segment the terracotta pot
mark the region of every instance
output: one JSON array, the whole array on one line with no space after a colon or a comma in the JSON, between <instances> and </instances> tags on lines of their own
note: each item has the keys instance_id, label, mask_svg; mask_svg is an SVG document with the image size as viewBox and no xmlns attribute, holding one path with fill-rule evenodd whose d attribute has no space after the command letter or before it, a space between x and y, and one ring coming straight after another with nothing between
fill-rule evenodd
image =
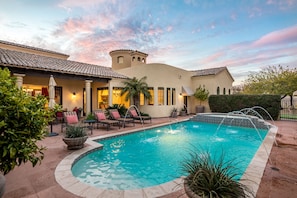
<instances>
[{"instance_id":1,"label":"terracotta pot","mask_svg":"<svg viewBox=\"0 0 297 198\"><path fill-rule=\"evenodd\" d=\"M79 149L84 147L84 143L85 143L88 137L89 136L83 136L85 137L69 138L63 138L63 140L68 147L66 147L70 150Z\"/></svg>"},{"instance_id":2,"label":"terracotta pot","mask_svg":"<svg viewBox=\"0 0 297 198\"><path fill-rule=\"evenodd\" d=\"M201 198L201 197L193 192L190 188L186 179L184 181L184 188L185 192L189 198Z\"/></svg>"},{"instance_id":3,"label":"terracotta pot","mask_svg":"<svg viewBox=\"0 0 297 198\"><path fill-rule=\"evenodd\" d=\"M196 106L196 113L204 113L204 111L205 107L203 106Z\"/></svg>"},{"instance_id":4,"label":"terracotta pot","mask_svg":"<svg viewBox=\"0 0 297 198\"><path fill-rule=\"evenodd\" d=\"M0 173L0 198L3 196L5 190L5 186L6 180L4 175Z\"/></svg>"}]
</instances>

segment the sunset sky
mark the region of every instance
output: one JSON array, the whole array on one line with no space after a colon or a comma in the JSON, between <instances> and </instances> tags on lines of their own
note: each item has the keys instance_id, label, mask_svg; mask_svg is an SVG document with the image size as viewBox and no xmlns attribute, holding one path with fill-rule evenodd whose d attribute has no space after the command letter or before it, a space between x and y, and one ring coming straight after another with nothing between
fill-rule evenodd
<instances>
[{"instance_id":1,"label":"sunset sky","mask_svg":"<svg viewBox=\"0 0 297 198\"><path fill-rule=\"evenodd\" d=\"M235 80L234 86L240 84L250 72L256 72L269 65L279 65L292 67L297 67L297 0L132 0L8 0L0 0L0 40L8 41L56 51L70 55L70 60L111 67L109 52L118 49L127 49L138 50L148 54L147 63L163 63L188 70L194 70L226 66Z\"/></svg>"}]
</instances>

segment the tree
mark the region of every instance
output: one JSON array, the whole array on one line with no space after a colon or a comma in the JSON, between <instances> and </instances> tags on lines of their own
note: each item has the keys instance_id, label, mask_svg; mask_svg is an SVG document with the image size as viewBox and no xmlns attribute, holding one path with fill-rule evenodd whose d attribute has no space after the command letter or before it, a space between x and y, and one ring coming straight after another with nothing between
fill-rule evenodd
<instances>
[{"instance_id":1,"label":"tree","mask_svg":"<svg viewBox=\"0 0 297 198\"><path fill-rule=\"evenodd\" d=\"M34 97L30 96L16 86L16 79L10 76L10 71L6 68L3 69L0 69L0 142L0 171L6 174L15 168L15 166L19 166L23 163L30 161L34 166L43 159L44 155L43 151L45 148L37 145L37 141L43 139L47 133L46 127L53 116L53 111L44 107L48 99L42 96Z\"/></svg>"},{"instance_id":2,"label":"tree","mask_svg":"<svg viewBox=\"0 0 297 198\"><path fill-rule=\"evenodd\" d=\"M276 66L270 66L263 69L259 72L251 74L247 77L249 78L245 80L244 84L243 93L246 94L278 94L283 96L281 97L286 97L288 94L291 98L291 107L293 103L293 92L297 90L297 68L290 69L289 66L285 68L279 65L278 67Z\"/></svg>"},{"instance_id":3,"label":"tree","mask_svg":"<svg viewBox=\"0 0 297 198\"><path fill-rule=\"evenodd\" d=\"M133 104L139 107L140 99L140 94L143 94L145 99L150 99L151 97L151 95L149 91L148 90L148 86L146 82L145 81L147 77L145 76L138 80L136 77L133 77L133 78L123 82L125 86L121 92L121 95L127 94L125 98L126 102L127 101L130 99L132 99Z\"/></svg>"},{"instance_id":4,"label":"tree","mask_svg":"<svg viewBox=\"0 0 297 198\"><path fill-rule=\"evenodd\" d=\"M206 100L207 100L209 93L209 91L204 88L203 89L200 85L196 90L194 94L194 96L198 101L199 99L200 103L201 106L201 102L202 102Z\"/></svg>"}]
</instances>

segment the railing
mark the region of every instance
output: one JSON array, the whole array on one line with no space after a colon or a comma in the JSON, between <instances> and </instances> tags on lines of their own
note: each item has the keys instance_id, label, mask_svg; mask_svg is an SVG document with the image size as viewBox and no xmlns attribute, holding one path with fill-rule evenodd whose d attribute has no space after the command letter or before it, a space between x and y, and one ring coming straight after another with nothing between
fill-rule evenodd
<instances>
[{"instance_id":1,"label":"railing","mask_svg":"<svg viewBox=\"0 0 297 198\"><path fill-rule=\"evenodd\" d=\"M291 105L290 98L291 97L287 97L281 100L281 106L282 108L280 114L280 119L283 120L288 120L297 121L297 96L294 96L293 99L293 105Z\"/></svg>"}]
</instances>

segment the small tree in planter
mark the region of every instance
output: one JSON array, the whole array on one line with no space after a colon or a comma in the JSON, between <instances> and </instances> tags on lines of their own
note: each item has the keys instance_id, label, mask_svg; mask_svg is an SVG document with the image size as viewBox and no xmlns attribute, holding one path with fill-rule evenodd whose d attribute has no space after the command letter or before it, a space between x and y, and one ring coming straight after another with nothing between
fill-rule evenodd
<instances>
[{"instance_id":1,"label":"small tree in planter","mask_svg":"<svg viewBox=\"0 0 297 198\"><path fill-rule=\"evenodd\" d=\"M44 155L43 151L45 148L37 145L37 142L45 137L47 133L47 128L49 121L52 121L54 112L44 106L47 102L46 97L40 96L34 97L30 96L16 86L16 79L10 76L10 71L6 68L0 70L0 149L0 172L7 174L17 166L30 161L34 166L43 159Z\"/></svg>"},{"instance_id":2,"label":"small tree in planter","mask_svg":"<svg viewBox=\"0 0 297 198\"><path fill-rule=\"evenodd\" d=\"M202 102L206 100L207 100L209 93L209 91L204 88L203 89L200 85L196 90L194 94L194 97L198 100L200 101L200 105L198 106L196 106L196 113L202 113L204 112L204 108L206 107L202 106Z\"/></svg>"}]
</instances>

